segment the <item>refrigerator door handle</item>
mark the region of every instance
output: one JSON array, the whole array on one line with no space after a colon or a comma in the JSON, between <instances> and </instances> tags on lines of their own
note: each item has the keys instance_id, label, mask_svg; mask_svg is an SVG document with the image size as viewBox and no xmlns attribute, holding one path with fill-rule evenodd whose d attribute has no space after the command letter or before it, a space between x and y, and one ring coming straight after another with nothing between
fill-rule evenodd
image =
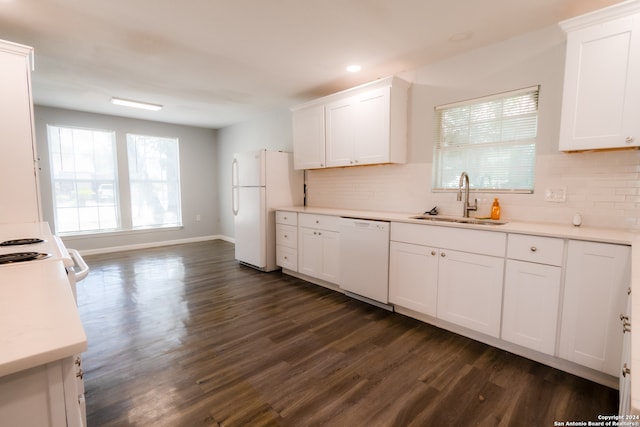
<instances>
[{"instance_id":1,"label":"refrigerator door handle","mask_svg":"<svg viewBox=\"0 0 640 427\"><path fill-rule=\"evenodd\" d=\"M239 177L238 172L238 162L235 157L232 162L231 170L232 176L232 195L231 193L232 201L232 209L234 216L237 216L239 209L239 199L237 194L238 190L238 181Z\"/></svg>"}]
</instances>

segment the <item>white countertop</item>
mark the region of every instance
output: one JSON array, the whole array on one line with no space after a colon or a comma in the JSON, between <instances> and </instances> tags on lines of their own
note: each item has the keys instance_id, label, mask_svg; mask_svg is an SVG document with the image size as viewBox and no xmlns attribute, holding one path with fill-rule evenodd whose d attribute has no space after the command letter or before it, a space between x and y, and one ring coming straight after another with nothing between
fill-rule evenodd
<instances>
[{"instance_id":1,"label":"white countertop","mask_svg":"<svg viewBox=\"0 0 640 427\"><path fill-rule=\"evenodd\" d=\"M545 223L532 223L512 221L506 218L507 223L502 225L475 224L440 222L410 218L422 214L420 213L386 212L351 210L327 208L294 206L278 208L277 210L305 213L351 217L363 219L412 223L417 224L476 229L554 237L566 238L620 244L631 245L640 233L628 230L592 227Z\"/></svg>"},{"instance_id":2,"label":"white countertop","mask_svg":"<svg viewBox=\"0 0 640 427\"><path fill-rule=\"evenodd\" d=\"M63 261L16 264L0 268L0 377L81 353L87 349L87 340L67 277Z\"/></svg>"}]
</instances>

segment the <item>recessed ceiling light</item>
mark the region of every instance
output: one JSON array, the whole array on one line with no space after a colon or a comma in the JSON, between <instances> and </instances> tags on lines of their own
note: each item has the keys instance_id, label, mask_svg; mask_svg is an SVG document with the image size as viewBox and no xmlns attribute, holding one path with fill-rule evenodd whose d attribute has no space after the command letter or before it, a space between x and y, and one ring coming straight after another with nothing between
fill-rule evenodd
<instances>
[{"instance_id":1,"label":"recessed ceiling light","mask_svg":"<svg viewBox=\"0 0 640 427\"><path fill-rule=\"evenodd\" d=\"M353 64L355 65L350 65L346 67L346 70L353 73L358 72L363 68L359 65Z\"/></svg>"},{"instance_id":2,"label":"recessed ceiling light","mask_svg":"<svg viewBox=\"0 0 640 427\"><path fill-rule=\"evenodd\" d=\"M144 102L129 100L114 97L110 100L113 104L123 106L154 111L159 111L163 107L162 105L146 103Z\"/></svg>"}]
</instances>

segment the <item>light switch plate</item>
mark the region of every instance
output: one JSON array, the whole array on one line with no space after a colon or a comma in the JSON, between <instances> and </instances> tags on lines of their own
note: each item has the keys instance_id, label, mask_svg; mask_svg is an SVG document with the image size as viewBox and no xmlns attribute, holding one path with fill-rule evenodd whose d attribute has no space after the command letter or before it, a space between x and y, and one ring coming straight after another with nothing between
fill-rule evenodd
<instances>
[{"instance_id":1,"label":"light switch plate","mask_svg":"<svg viewBox=\"0 0 640 427\"><path fill-rule=\"evenodd\" d=\"M561 203L566 201L566 191L567 193L566 187L558 187L554 188L547 188L545 191L545 200L551 202Z\"/></svg>"}]
</instances>

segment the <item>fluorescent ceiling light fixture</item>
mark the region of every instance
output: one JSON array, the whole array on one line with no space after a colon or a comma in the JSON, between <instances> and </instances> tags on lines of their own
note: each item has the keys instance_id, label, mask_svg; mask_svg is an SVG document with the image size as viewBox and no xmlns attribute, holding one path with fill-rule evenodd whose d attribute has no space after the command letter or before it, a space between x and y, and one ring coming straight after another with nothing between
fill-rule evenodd
<instances>
[{"instance_id":1,"label":"fluorescent ceiling light fixture","mask_svg":"<svg viewBox=\"0 0 640 427\"><path fill-rule=\"evenodd\" d=\"M128 100L114 97L110 100L113 104L123 106L154 111L159 111L163 107L162 105L152 104L138 101Z\"/></svg>"},{"instance_id":2,"label":"fluorescent ceiling light fixture","mask_svg":"<svg viewBox=\"0 0 640 427\"><path fill-rule=\"evenodd\" d=\"M353 73L358 72L363 68L359 65L353 64L355 65L350 65L346 67L346 70Z\"/></svg>"}]
</instances>

